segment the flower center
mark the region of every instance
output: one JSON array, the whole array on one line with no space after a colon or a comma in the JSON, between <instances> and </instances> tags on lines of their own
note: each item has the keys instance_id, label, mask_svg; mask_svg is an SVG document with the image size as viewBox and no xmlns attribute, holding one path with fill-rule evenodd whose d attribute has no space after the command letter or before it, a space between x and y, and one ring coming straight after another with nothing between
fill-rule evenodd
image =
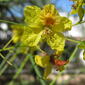
<instances>
[{"instance_id":1,"label":"flower center","mask_svg":"<svg viewBox=\"0 0 85 85\"><path fill-rule=\"evenodd\" d=\"M53 25L55 23L55 19L54 19L51 17L46 17L44 22L46 26Z\"/></svg>"},{"instance_id":2,"label":"flower center","mask_svg":"<svg viewBox=\"0 0 85 85\"><path fill-rule=\"evenodd\" d=\"M50 13L45 14L41 15L41 17L40 17L42 22L43 22L44 25L48 27L49 26L54 25L56 21L56 17Z\"/></svg>"}]
</instances>

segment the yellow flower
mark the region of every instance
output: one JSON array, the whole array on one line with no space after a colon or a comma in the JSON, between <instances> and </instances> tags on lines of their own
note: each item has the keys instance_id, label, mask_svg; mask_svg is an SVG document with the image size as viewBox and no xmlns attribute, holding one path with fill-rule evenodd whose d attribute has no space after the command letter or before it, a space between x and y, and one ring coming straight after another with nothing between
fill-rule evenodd
<instances>
[{"instance_id":1,"label":"yellow flower","mask_svg":"<svg viewBox=\"0 0 85 85\"><path fill-rule=\"evenodd\" d=\"M11 28L13 28L13 35L14 39L13 37L14 42L19 42L19 41L26 46L33 47L38 47L39 43L45 41L46 41L49 46L54 50L55 50L55 51L57 55L61 55L62 51L64 50L65 42L65 38L63 34L63 32L70 30L71 30L72 24L72 23L68 18L60 16L54 5L50 4L47 5L45 5L41 10L39 7L35 6L26 6L24 10L25 19L25 23L24 27L23 25L15 25ZM50 62L50 57L48 56L37 56L39 55L35 56L35 60L36 64L44 68L45 69L44 72L44 78L46 78L51 72L52 68L52 64Z\"/></svg>"},{"instance_id":2,"label":"yellow flower","mask_svg":"<svg viewBox=\"0 0 85 85\"><path fill-rule=\"evenodd\" d=\"M69 19L65 17L61 17L56 9L54 5L50 4L49 4L45 6L44 7L41 11L40 15L40 19L43 24L45 27L49 27L53 32L63 32L71 29L72 25L72 23Z\"/></svg>"},{"instance_id":3,"label":"yellow flower","mask_svg":"<svg viewBox=\"0 0 85 85\"><path fill-rule=\"evenodd\" d=\"M49 4L49 5L44 6L43 10L41 11L40 16L41 22L42 22L44 26L51 26L59 22L60 21L56 20L57 16L59 16L58 12L56 11L58 10L56 10L54 5Z\"/></svg>"},{"instance_id":4,"label":"yellow flower","mask_svg":"<svg viewBox=\"0 0 85 85\"><path fill-rule=\"evenodd\" d=\"M65 40L65 39L62 33L60 32L64 32L70 30L71 30L72 24L72 23L69 19L65 17L61 17L56 9L54 5L50 4L46 5L41 9L36 6L26 6L24 10L25 20L26 24L27 22L28 27L30 27L32 31L32 33L30 34L28 38L25 38L28 40L25 42L30 42L28 41L32 39L34 41L36 41L36 38L35 37L41 36L38 41L36 45L38 45L38 44L42 39L42 41L45 40L53 50L57 50L57 52L60 51L58 52L62 52L64 48ZM33 38L34 34L36 36ZM41 34L41 35L39 34L40 32ZM32 45L34 46L33 43Z\"/></svg>"},{"instance_id":5,"label":"yellow flower","mask_svg":"<svg viewBox=\"0 0 85 85\"><path fill-rule=\"evenodd\" d=\"M22 42L25 46L36 47L37 47L37 44L38 46L40 42L43 42L43 40L47 42L48 44L52 49L57 51L57 54L62 52L64 50L65 40L65 39L62 32L64 32L71 29L72 25L72 23L68 18L60 16L54 5L50 4L47 4L49 5L45 5L41 10L39 7L35 6L26 6L24 10L25 20L26 25L25 26L21 25L15 25L11 28L13 28L13 35L14 39L13 37L14 42L18 42L18 41Z\"/></svg>"},{"instance_id":6,"label":"yellow flower","mask_svg":"<svg viewBox=\"0 0 85 85\"><path fill-rule=\"evenodd\" d=\"M44 27L47 27L51 29L52 31L57 32L63 32L69 30L71 30L72 24L72 23L69 19L65 17L61 17L56 9L54 5L50 4L46 5L42 8L44 9L41 9L35 6L29 6L25 7L24 14L25 12L25 22L28 23L28 24L33 30L35 33L37 30L37 33L42 30L46 28ZM28 22L32 21L31 22L31 23Z\"/></svg>"}]
</instances>

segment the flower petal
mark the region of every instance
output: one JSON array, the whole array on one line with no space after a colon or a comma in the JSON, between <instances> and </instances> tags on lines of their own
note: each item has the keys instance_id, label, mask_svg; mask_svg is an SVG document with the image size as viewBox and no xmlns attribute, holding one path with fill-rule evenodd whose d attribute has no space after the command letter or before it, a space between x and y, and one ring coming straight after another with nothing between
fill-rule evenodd
<instances>
[{"instance_id":1,"label":"flower petal","mask_svg":"<svg viewBox=\"0 0 85 85\"><path fill-rule=\"evenodd\" d=\"M39 7L35 6L26 6L24 10L25 22L28 24L36 22L37 19L40 12L41 11Z\"/></svg>"},{"instance_id":2,"label":"flower petal","mask_svg":"<svg viewBox=\"0 0 85 85\"><path fill-rule=\"evenodd\" d=\"M42 15L44 13L45 16L48 12L49 13L53 15L59 15L59 14L54 5L52 4L47 4L49 5L45 5L42 11Z\"/></svg>"},{"instance_id":3,"label":"flower petal","mask_svg":"<svg viewBox=\"0 0 85 85\"><path fill-rule=\"evenodd\" d=\"M35 6L27 6L28 7L25 7L24 11L25 19L25 23L26 21L27 25L29 25L29 26L35 33L39 33L42 29L42 24L40 22L40 18L39 17L41 10L39 7Z\"/></svg>"},{"instance_id":4,"label":"flower petal","mask_svg":"<svg viewBox=\"0 0 85 85\"><path fill-rule=\"evenodd\" d=\"M32 31L28 26L28 31L25 27L25 30L23 34L22 41L23 44L27 46L33 47L37 47L38 43L40 42L42 38L42 32L43 34L42 30L40 33L36 34L33 32Z\"/></svg>"},{"instance_id":5,"label":"flower petal","mask_svg":"<svg viewBox=\"0 0 85 85\"><path fill-rule=\"evenodd\" d=\"M65 39L62 33L56 33L51 36L48 36L47 38L47 42L50 47L54 50L57 50L56 54L61 54L64 49L65 43Z\"/></svg>"},{"instance_id":6,"label":"flower petal","mask_svg":"<svg viewBox=\"0 0 85 85\"><path fill-rule=\"evenodd\" d=\"M36 55L35 58L35 63L40 66L44 68L48 66L50 62L50 56L42 56Z\"/></svg>"},{"instance_id":7,"label":"flower petal","mask_svg":"<svg viewBox=\"0 0 85 85\"><path fill-rule=\"evenodd\" d=\"M70 19L69 21L69 19L65 17L60 17L60 16L56 18L58 21L59 22L55 24L51 29L55 32L64 32L70 30L71 30L72 26L72 23Z\"/></svg>"},{"instance_id":8,"label":"flower petal","mask_svg":"<svg viewBox=\"0 0 85 85\"><path fill-rule=\"evenodd\" d=\"M40 66L44 68L44 74L43 78L46 79L47 79L47 77L51 72L52 68L52 64L50 62L50 56L42 56L36 55L35 58L35 63Z\"/></svg>"},{"instance_id":9,"label":"flower petal","mask_svg":"<svg viewBox=\"0 0 85 85\"><path fill-rule=\"evenodd\" d=\"M11 27L13 31L13 35L12 39L13 37L13 42L15 43L22 40L21 39L21 38L23 34L24 29L24 25L18 25L20 24L16 25L11 25Z\"/></svg>"},{"instance_id":10,"label":"flower petal","mask_svg":"<svg viewBox=\"0 0 85 85\"><path fill-rule=\"evenodd\" d=\"M35 24L30 24L29 26L32 30L33 32L37 34L44 29L43 28L43 27L41 23L33 23Z\"/></svg>"}]
</instances>

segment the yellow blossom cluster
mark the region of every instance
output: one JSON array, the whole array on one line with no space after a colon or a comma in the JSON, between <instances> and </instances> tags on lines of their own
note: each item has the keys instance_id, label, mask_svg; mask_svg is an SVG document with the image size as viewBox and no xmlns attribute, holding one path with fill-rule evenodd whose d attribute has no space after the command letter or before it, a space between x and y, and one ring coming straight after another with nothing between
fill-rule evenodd
<instances>
[{"instance_id":1,"label":"yellow blossom cluster","mask_svg":"<svg viewBox=\"0 0 85 85\"><path fill-rule=\"evenodd\" d=\"M65 38L63 34L63 32L70 30L71 30L72 26L72 23L68 18L60 16L58 12L53 4L49 4L45 5L42 9L36 6L27 6L24 8L25 24L23 25L17 24L19 25L12 25L13 31L13 40L16 44L16 42L21 42L23 45L31 47L37 47L35 48L39 47L40 42L44 42L43 41L47 42L48 46L49 45L54 51L55 49L56 55L60 55L63 52L65 44ZM37 56L39 55L35 56L35 60L36 64L44 68L45 68L44 77L47 77L50 72L51 72L52 64L50 62L50 56ZM63 61L58 61L59 63Z\"/></svg>"}]
</instances>

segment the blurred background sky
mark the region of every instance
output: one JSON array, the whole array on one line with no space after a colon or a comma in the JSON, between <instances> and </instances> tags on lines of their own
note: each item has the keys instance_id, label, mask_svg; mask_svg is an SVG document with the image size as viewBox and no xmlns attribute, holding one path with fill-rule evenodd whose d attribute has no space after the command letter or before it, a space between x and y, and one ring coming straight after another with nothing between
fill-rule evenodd
<instances>
[{"instance_id":1,"label":"blurred background sky","mask_svg":"<svg viewBox=\"0 0 85 85\"><path fill-rule=\"evenodd\" d=\"M71 4L72 6L73 2L69 0L52 0L51 2L55 4L57 8L59 8L66 12L70 12L71 10Z\"/></svg>"},{"instance_id":2,"label":"blurred background sky","mask_svg":"<svg viewBox=\"0 0 85 85\"><path fill-rule=\"evenodd\" d=\"M70 12L71 10L71 5L74 3L72 1L66 0L51 0L51 3L55 4L56 8L60 10L61 11L66 12ZM10 8L13 13L16 17L22 17L23 16L23 8L19 6L15 6L11 8ZM23 6L29 5L31 4L26 4L28 3L22 5L25 5ZM7 12L7 16L10 16L9 12L8 14ZM17 10L17 11L14 10L18 9ZM22 13L20 12L21 10L22 12Z\"/></svg>"}]
</instances>

